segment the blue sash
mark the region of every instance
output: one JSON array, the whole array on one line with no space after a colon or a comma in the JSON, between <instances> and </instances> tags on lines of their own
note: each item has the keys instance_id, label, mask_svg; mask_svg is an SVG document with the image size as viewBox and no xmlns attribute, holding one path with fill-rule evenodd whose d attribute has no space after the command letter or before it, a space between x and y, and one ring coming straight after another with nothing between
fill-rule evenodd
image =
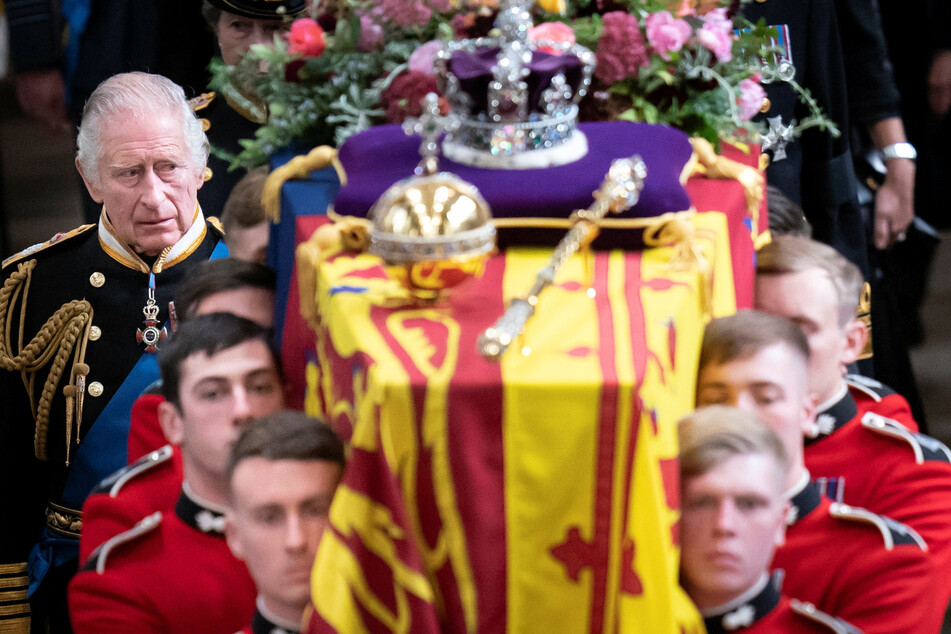
<instances>
[{"instance_id":1,"label":"blue sash","mask_svg":"<svg viewBox=\"0 0 951 634\"><path fill-rule=\"evenodd\" d=\"M127 464L127 458L131 408L135 401L149 386L160 378L156 355L147 352L141 356L81 442L71 462L62 496L59 503L69 508L80 510L89 492L102 480ZM28 571L30 582L28 594L32 596L49 569L61 565L78 557L78 540L55 533L46 526L41 538L31 551L28 561ZM219 240L209 259L227 257L228 252L223 240Z\"/></svg>"}]
</instances>

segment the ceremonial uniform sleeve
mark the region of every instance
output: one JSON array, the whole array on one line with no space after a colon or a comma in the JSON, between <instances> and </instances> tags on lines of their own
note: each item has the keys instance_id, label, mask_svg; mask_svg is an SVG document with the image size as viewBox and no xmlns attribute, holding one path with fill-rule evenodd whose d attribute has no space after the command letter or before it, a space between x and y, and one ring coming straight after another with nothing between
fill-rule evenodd
<instances>
[{"instance_id":1,"label":"ceremonial uniform sleeve","mask_svg":"<svg viewBox=\"0 0 951 634\"><path fill-rule=\"evenodd\" d=\"M122 571L107 569L102 575L93 570L82 571L74 577L69 586L69 606L71 621L75 634L108 634L113 633L166 634L157 610L153 609L144 591L147 580L126 578Z\"/></svg>"},{"instance_id":2,"label":"ceremonial uniform sleeve","mask_svg":"<svg viewBox=\"0 0 951 634\"><path fill-rule=\"evenodd\" d=\"M34 423L19 372L0 370L0 510L0 609L0 631L29 632L29 605L26 595L28 554L43 527L44 483L35 458L33 445Z\"/></svg>"},{"instance_id":3,"label":"ceremonial uniform sleeve","mask_svg":"<svg viewBox=\"0 0 951 634\"><path fill-rule=\"evenodd\" d=\"M56 4L50 0L6 0L4 4L8 18L10 53L15 72L58 69L61 63L62 55L61 45L62 39L62 23Z\"/></svg>"},{"instance_id":4,"label":"ceremonial uniform sleeve","mask_svg":"<svg viewBox=\"0 0 951 634\"><path fill-rule=\"evenodd\" d=\"M79 547L79 565L83 566L97 547L107 540L131 528L146 515L139 508L125 504L107 494L90 495L83 507L83 529L81 533Z\"/></svg>"},{"instance_id":5,"label":"ceremonial uniform sleeve","mask_svg":"<svg viewBox=\"0 0 951 634\"><path fill-rule=\"evenodd\" d=\"M896 546L891 553L883 550L871 554L852 569L853 578L845 598L849 609L835 614L859 628L866 634L893 634L897 632L940 632L945 610L932 590L938 574L945 574L936 570L927 554L915 546Z\"/></svg>"},{"instance_id":6,"label":"ceremonial uniform sleeve","mask_svg":"<svg viewBox=\"0 0 951 634\"><path fill-rule=\"evenodd\" d=\"M803 156L801 178L802 206L813 227L815 239L830 245L860 267L864 273L868 269L863 218L857 204L853 163L849 140L849 108L845 83L846 74L841 41L834 7L831 0L813 0L808 6L808 51L802 82L842 133L838 138L817 128L806 130L801 137ZM797 105L797 118L801 119L808 114L803 104Z\"/></svg>"},{"instance_id":7,"label":"ceremonial uniform sleeve","mask_svg":"<svg viewBox=\"0 0 951 634\"><path fill-rule=\"evenodd\" d=\"M842 41L849 44L843 47L850 113L855 124L866 127L884 119L901 116L901 97L896 86L881 23L881 15L877 0L836 0L836 8Z\"/></svg>"}]
</instances>

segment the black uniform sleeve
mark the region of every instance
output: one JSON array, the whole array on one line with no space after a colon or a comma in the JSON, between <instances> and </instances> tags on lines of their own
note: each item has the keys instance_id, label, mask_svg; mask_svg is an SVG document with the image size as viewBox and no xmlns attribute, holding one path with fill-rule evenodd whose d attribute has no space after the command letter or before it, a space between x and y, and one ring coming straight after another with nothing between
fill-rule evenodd
<instances>
[{"instance_id":1,"label":"black uniform sleeve","mask_svg":"<svg viewBox=\"0 0 951 634\"><path fill-rule=\"evenodd\" d=\"M897 88L882 29L881 14L877 0L835 0L835 4L842 42L850 112L854 124L864 127L888 118L901 116L901 96Z\"/></svg>"}]
</instances>

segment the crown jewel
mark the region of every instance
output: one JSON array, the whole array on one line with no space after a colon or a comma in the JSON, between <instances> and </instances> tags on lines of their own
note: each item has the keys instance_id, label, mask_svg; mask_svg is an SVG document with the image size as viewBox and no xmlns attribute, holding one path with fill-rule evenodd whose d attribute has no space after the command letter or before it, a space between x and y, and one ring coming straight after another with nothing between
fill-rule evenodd
<instances>
[{"instance_id":1,"label":"crown jewel","mask_svg":"<svg viewBox=\"0 0 951 634\"><path fill-rule=\"evenodd\" d=\"M446 156L459 162L485 167L508 168L529 168L568 163L582 157L587 152L587 144L582 133L577 130L578 102L587 92L594 69L594 54L584 46L562 43L529 41L528 33L533 24L525 0L505 0L495 22L500 36L450 42L437 54L436 61L442 92L448 99L453 112L459 119L459 126L447 135L442 148Z\"/></svg>"}]
</instances>

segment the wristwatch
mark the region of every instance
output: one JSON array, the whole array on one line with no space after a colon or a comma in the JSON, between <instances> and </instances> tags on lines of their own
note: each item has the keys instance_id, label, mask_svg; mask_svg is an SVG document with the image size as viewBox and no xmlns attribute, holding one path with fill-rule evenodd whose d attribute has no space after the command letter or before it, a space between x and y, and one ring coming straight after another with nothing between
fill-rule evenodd
<instances>
[{"instance_id":1,"label":"wristwatch","mask_svg":"<svg viewBox=\"0 0 951 634\"><path fill-rule=\"evenodd\" d=\"M911 143L905 142L899 142L885 146L880 150L880 154L883 161L887 161L895 158L899 158L915 160L917 157L917 152L915 148Z\"/></svg>"}]
</instances>

